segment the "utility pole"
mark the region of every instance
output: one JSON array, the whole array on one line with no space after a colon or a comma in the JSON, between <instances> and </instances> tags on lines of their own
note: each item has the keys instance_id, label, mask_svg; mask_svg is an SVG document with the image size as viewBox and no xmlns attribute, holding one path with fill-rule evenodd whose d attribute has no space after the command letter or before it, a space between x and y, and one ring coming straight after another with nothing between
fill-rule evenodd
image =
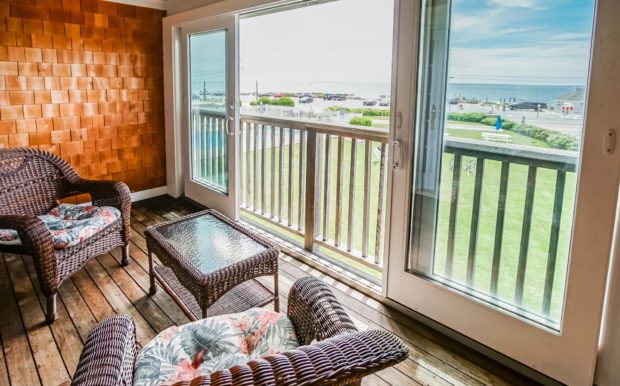
<instances>
[{"instance_id":1,"label":"utility pole","mask_svg":"<svg viewBox=\"0 0 620 386\"><path fill-rule=\"evenodd\" d=\"M258 102L259 96L258 81L256 79L256 99Z\"/></svg>"}]
</instances>

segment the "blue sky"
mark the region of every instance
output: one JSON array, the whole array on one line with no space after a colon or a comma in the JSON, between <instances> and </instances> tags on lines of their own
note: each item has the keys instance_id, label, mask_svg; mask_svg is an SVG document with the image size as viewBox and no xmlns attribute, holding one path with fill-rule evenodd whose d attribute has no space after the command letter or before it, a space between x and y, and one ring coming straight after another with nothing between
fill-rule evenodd
<instances>
[{"instance_id":1,"label":"blue sky","mask_svg":"<svg viewBox=\"0 0 620 386\"><path fill-rule=\"evenodd\" d=\"M453 6L451 38L450 75L454 82L467 83L498 83L575 85L584 83L588 68L594 8L594 0L453 0Z\"/></svg>"}]
</instances>

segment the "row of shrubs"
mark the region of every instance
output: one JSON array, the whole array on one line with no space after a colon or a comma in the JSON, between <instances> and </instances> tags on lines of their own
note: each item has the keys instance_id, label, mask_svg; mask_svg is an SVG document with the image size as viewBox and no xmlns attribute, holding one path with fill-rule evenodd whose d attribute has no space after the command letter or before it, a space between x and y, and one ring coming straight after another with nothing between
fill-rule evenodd
<instances>
[{"instance_id":1,"label":"row of shrubs","mask_svg":"<svg viewBox=\"0 0 620 386\"><path fill-rule=\"evenodd\" d=\"M354 117L350 119L349 124L353 125L364 126L368 126L368 127L372 126L372 119L365 117Z\"/></svg>"},{"instance_id":2,"label":"row of shrubs","mask_svg":"<svg viewBox=\"0 0 620 386\"><path fill-rule=\"evenodd\" d=\"M288 97L275 98L265 97L261 97L256 100L250 102L250 105L254 106L259 105L270 105L283 106L294 107L295 103L293 99Z\"/></svg>"},{"instance_id":3,"label":"row of shrubs","mask_svg":"<svg viewBox=\"0 0 620 386\"><path fill-rule=\"evenodd\" d=\"M390 116L390 109L384 109L362 108L342 108L345 112L350 113L354 113L361 114L364 116ZM340 111L341 107L339 106L331 106L326 109L333 111Z\"/></svg>"},{"instance_id":4,"label":"row of shrubs","mask_svg":"<svg viewBox=\"0 0 620 386\"><path fill-rule=\"evenodd\" d=\"M508 120L502 119L502 125L503 129L507 130L532 138L545 142L551 148L566 150L577 150L579 145L577 138L551 130L526 124L521 124ZM484 125L495 126L497 121L497 117L490 117L483 113L448 113L448 120L480 123Z\"/></svg>"}]
</instances>

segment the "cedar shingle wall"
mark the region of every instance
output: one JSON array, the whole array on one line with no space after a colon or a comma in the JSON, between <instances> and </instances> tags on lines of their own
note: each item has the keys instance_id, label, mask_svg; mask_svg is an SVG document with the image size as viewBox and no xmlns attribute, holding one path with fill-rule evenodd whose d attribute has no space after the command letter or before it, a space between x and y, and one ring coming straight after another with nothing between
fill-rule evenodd
<instances>
[{"instance_id":1,"label":"cedar shingle wall","mask_svg":"<svg viewBox=\"0 0 620 386\"><path fill-rule=\"evenodd\" d=\"M0 147L33 146L56 153L65 159L85 178L123 180L134 192L165 185L165 162L163 102L162 11L94 0L0 0Z\"/></svg>"}]
</instances>

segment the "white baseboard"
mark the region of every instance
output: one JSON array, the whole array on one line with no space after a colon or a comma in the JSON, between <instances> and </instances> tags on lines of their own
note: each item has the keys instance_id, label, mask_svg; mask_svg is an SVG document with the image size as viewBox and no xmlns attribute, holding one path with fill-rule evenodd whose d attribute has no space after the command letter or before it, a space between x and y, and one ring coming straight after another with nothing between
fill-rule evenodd
<instances>
[{"instance_id":1,"label":"white baseboard","mask_svg":"<svg viewBox=\"0 0 620 386\"><path fill-rule=\"evenodd\" d=\"M168 194L168 188L167 186L164 186L156 188L135 192L131 193L132 198L132 202L144 200L146 199L163 195Z\"/></svg>"}]
</instances>

